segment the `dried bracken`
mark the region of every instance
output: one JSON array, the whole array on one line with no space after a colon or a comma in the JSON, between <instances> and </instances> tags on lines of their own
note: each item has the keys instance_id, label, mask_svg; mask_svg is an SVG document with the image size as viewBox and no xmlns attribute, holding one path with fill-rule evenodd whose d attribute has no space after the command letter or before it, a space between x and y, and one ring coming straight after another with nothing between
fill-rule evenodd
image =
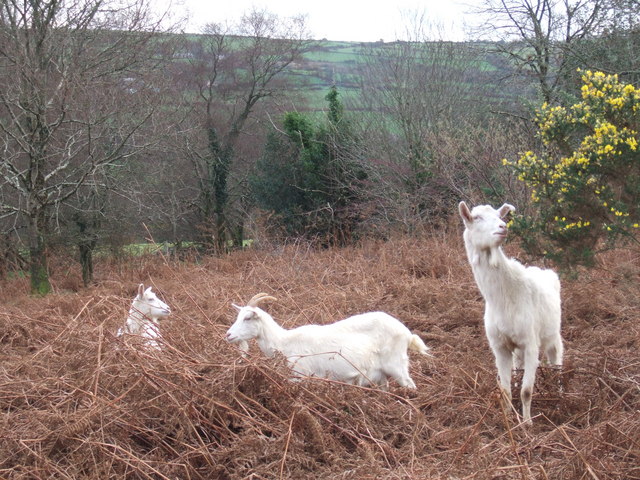
<instances>
[{"instance_id":1,"label":"dried bracken","mask_svg":"<svg viewBox=\"0 0 640 480\"><path fill-rule=\"evenodd\" d=\"M0 289L0 478L90 479L123 478L138 479L316 479L320 478L385 479L640 479L640 331L640 260L630 252L612 252L595 271L584 272L579 281L563 279L563 332L566 362L562 370L540 368L533 399L534 425L528 430L514 424L515 414L501 411L493 361L482 330L483 302L468 269L458 228L431 238L368 242L356 248L314 251L299 244L272 251L246 251L193 263L174 263L160 257L131 260L127 265L98 264L98 286L75 293L63 290L72 266L54 265L52 278L56 293L45 298L28 297L25 279L5 280ZM223 338L235 315L231 305L265 290L279 299L269 307L287 328L308 323L326 323L360 312L383 309L400 319L430 345L434 358L412 356L411 373L418 387L415 392L393 384L388 392L317 379L292 383L284 358L266 359L253 345L245 358ZM114 335L126 316L132 294L140 282L152 285L172 307L173 315L161 323L164 345L161 351L131 348Z\"/></svg>"}]
</instances>

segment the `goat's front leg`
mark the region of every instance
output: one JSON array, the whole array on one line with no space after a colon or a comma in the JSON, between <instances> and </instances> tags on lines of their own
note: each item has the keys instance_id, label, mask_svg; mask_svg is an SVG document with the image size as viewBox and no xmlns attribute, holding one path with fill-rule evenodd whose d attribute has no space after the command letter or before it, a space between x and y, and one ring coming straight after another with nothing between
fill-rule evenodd
<instances>
[{"instance_id":1,"label":"goat's front leg","mask_svg":"<svg viewBox=\"0 0 640 480\"><path fill-rule=\"evenodd\" d=\"M509 410L511 406L511 373L513 362L512 352L508 349L504 347L494 347L493 349L497 367L501 393L501 401L503 408Z\"/></svg>"}]
</instances>

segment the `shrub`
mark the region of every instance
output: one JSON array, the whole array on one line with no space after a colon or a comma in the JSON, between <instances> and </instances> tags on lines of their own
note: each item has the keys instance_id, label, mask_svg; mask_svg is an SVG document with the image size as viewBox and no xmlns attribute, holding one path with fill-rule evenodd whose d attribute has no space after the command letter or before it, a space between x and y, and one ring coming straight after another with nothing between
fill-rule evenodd
<instances>
[{"instance_id":1,"label":"shrub","mask_svg":"<svg viewBox=\"0 0 640 480\"><path fill-rule=\"evenodd\" d=\"M532 203L537 207L535 216L517 216L513 221L513 228L523 237L525 247L530 253L542 254L563 264L591 264L596 253L623 240L634 240L640 224L640 153L638 149L640 110L640 90L629 84L620 83L617 75L586 71L582 77L581 100L569 107L543 104L536 114L536 121L542 148L540 153L529 151L523 153L517 161L504 160L505 165L509 165L530 190Z\"/></svg>"}]
</instances>

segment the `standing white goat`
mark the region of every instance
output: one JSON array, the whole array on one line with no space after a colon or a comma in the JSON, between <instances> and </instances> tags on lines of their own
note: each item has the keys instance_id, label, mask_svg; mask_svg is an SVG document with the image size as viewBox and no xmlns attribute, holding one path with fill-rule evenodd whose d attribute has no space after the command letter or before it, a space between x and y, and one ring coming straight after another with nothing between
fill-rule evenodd
<instances>
[{"instance_id":1,"label":"standing white goat","mask_svg":"<svg viewBox=\"0 0 640 480\"><path fill-rule=\"evenodd\" d=\"M139 335L144 341L144 345L156 349L160 349L160 345L158 341L162 338L159 330L159 320L168 316L171 312L170 307L157 297L150 286L145 291L144 284L139 284L138 291L133 301L124 327L118 330L117 335L119 337L125 334Z\"/></svg>"},{"instance_id":2,"label":"standing white goat","mask_svg":"<svg viewBox=\"0 0 640 480\"><path fill-rule=\"evenodd\" d=\"M495 358L503 396L511 404L511 372L514 361L518 368L524 365L521 393L523 419L526 424L531 424L531 401L540 349L550 365L562 365L563 345L560 333L561 315L560 282L555 272L534 267L525 267L515 259L507 258L500 247L507 235L507 227L503 219L508 213L516 209L511 205L505 204L497 210L488 205L479 205L470 210L464 201L459 203L459 212L466 228L463 235L467 254L476 282L485 301L484 323L487 337Z\"/></svg>"},{"instance_id":3,"label":"standing white goat","mask_svg":"<svg viewBox=\"0 0 640 480\"><path fill-rule=\"evenodd\" d=\"M276 299L263 293L255 296L243 307L233 305L238 311L237 319L227 332L227 340L232 343L239 343L246 348L248 341L255 338L262 352L271 357L278 351L285 356L294 373L299 376L317 376L364 386L370 384L386 386L388 376L394 378L401 386L415 389L416 385L409 375L407 349L428 355L428 348L421 339L395 318L383 312L372 312L353 316L329 325L307 325L287 330L278 325L270 315L256 305L262 301Z\"/></svg>"}]
</instances>

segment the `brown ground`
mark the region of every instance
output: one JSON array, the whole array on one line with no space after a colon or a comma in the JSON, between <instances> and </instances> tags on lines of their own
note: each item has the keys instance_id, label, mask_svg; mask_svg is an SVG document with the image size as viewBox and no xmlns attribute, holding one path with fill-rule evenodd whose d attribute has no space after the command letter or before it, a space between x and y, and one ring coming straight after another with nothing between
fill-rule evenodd
<instances>
[{"instance_id":1,"label":"brown ground","mask_svg":"<svg viewBox=\"0 0 640 480\"><path fill-rule=\"evenodd\" d=\"M403 239L338 250L314 251L301 244L273 250L239 252L223 258L207 258L198 263L175 263L159 257L131 260L126 265L98 264L99 286L80 290L76 265L57 262L52 273L56 293L43 299L26 296L27 280L5 280L0 285L0 479L108 479L279 479L640 479L640 260L636 254L618 251L607 256L599 269L582 274L579 280L563 279L563 334L566 352L563 371L540 369L533 401L534 426L528 430L517 425L515 413L499 409L493 360L482 329L483 304L463 252L459 227L421 240ZM419 390L411 391L394 385L386 392L314 380L290 383L282 360L265 359L254 344L247 360L223 336L235 316L230 302L241 303L262 290L280 299L264 307L285 326L329 322L360 312L382 309L400 318L432 348L433 359L411 354L411 372ZM124 343L113 334L122 323L139 282L153 285L175 312L162 326L167 347L157 354Z\"/></svg>"}]
</instances>

